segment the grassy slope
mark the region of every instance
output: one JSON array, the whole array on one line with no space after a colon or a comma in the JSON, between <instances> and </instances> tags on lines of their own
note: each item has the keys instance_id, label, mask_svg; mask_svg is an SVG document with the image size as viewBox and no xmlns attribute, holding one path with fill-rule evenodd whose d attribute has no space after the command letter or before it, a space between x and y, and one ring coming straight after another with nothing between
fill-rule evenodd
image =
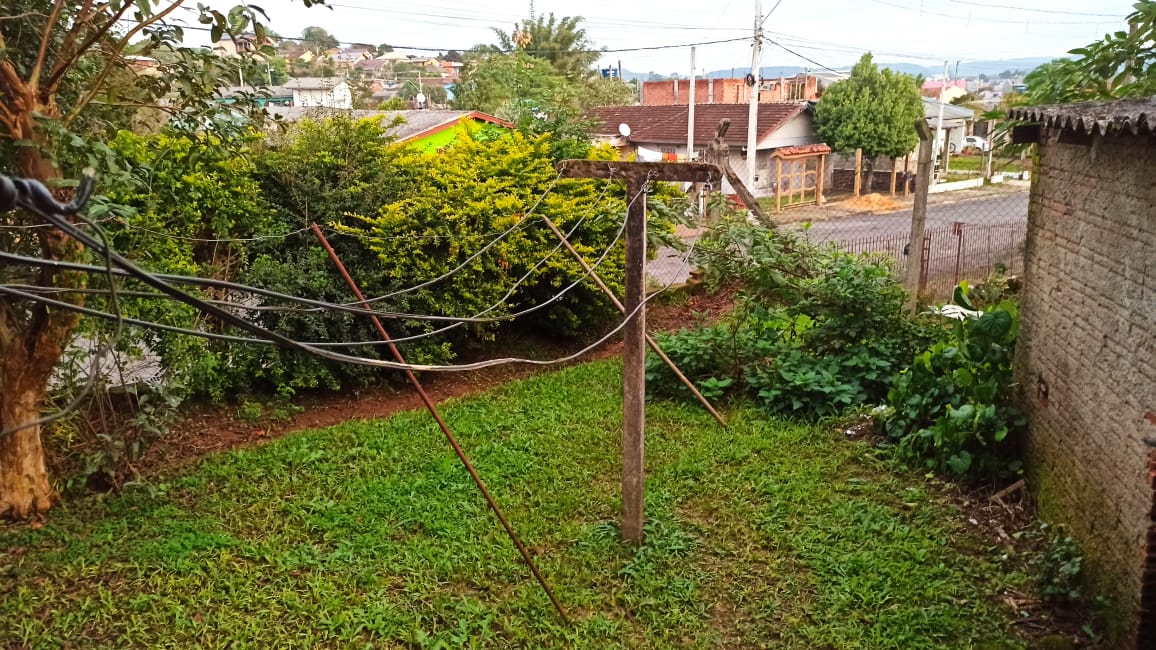
<instances>
[{"instance_id":1,"label":"grassy slope","mask_svg":"<svg viewBox=\"0 0 1156 650\"><path fill-rule=\"evenodd\" d=\"M220 455L154 489L66 504L42 529L0 529L0 640L50 648L65 640L80 646L260 647L473 646L893 648L1004 648L1008 621L996 605L993 560L921 478L893 467L865 443L848 442L826 429L763 420L755 410L731 410L732 429L724 432L694 405L651 404L648 431L648 544L637 553L616 540L620 370L614 362L597 362L508 386L490 395L454 403L444 411L578 623L568 629L560 623L424 411L379 422L358 422L278 440L263 447Z\"/></svg>"}]
</instances>

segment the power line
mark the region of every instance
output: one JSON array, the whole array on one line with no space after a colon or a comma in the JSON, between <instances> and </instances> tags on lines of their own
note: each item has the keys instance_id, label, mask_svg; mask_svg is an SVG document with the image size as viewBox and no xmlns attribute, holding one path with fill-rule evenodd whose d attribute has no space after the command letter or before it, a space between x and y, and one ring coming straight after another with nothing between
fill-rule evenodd
<instances>
[{"instance_id":1,"label":"power line","mask_svg":"<svg viewBox=\"0 0 1156 650\"><path fill-rule=\"evenodd\" d=\"M574 289L602 264L622 236L625 226L625 219L615 237L589 271L549 299L520 311L493 317L457 317L368 310L359 303L337 304L295 296L281 292L220 280L190 276L163 274L150 274L151 278L168 283L215 288L256 295L324 310L331 310L363 316L369 315L400 320L430 321L458 323L466 322L484 324L511 320L540 310L552 304ZM0 251L0 259L26 265L48 266L55 269L88 272L101 271L100 267L78 263L27 257ZM124 268L113 270L114 274L142 279ZM512 294L512 289L502 300L482 312L483 315L497 307ZM642 193L637 193L630 203L639 199ZM244 305L226 302L244 310ZM374 300L380 300L385 297L379 297Z\"/></svg>"},{"instance_id":2,"label":"power line","mask_svg":"<svg viewBox=\"0 0 1156 650\"><path fill-rule=\"evenodd\" d=\"M772 39L766 38L767 41L785 51L828 71L836 74L845 76L847 73L837 70L799 53Z\"/></svg>"},{"instance_id":3,"label":"power line","mask_svg":"<svg viewBox=\"0 0 1156 650\"><path fill-rule=\"evenodd\" d=\"M1005 19L981 17L964 16L942 13L896 3L888 0L869 0L873 3L919 13L921 15L927 15L970 22L996 23L1029 26L1033 24L1038 25L1087 25L1089 21L1037 21ZM1124 20L1121 16L1120 21Z\"/></svg>"},{"instance_id":4,"label":"power line","mask_svg":"<svg viewBox=\"0 0 1156 650\"><path fill-rule=\"evenodd\" d=\"M1114 14L1072 11L1053 9L1044 9L984 3L970 0L946 0L949 2L962 5L1006 10L1045 14L1056 14L1080 16L1112 18L1124 21L1124 17Z\"/></svg>"},{"instance_id":5,"label":"power line","mask_svg":"<svg viewBox=\"0 0 1156 650\"><path fill-rule=\"evenodd\" d=\"M664 45L618 48L610 48L579 50L543 50L547 52L582 54L602 54L673 49L749 41L744 36L734 38ZM446 52L452 50L462 52L474 51L476 44L468 47L438 47L399 45L390 45L394 50L410 50L430 52ZM212 32L212 29L193 25L182 25L182 30L191 31ZM300 37L277 36L275 40L299 42L307 41ZM515 50L502 50L498 48L493 48L494 53L510 53ZM354 41L338 41L339 44L354 45Z\"/></svg>"}]
</instances>

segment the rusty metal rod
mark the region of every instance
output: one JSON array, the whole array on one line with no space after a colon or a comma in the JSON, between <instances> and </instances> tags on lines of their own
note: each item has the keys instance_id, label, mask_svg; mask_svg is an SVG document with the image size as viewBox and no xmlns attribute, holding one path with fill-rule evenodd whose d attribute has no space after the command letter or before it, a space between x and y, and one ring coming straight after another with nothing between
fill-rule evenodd
<instances>
[{"instance_id":1,"label":"rusty metal rod","mask_svg":"<svg viewBox=\"0 0 1156 650\"><path fill-rule=\"evenodd\" d=\"M543 220L588 275L607 296L621 313L625 315L626 311L624 306L614 293L569 242L562 231L546 215L540 215ZM645 339L651 349L670 369L706 409L723 427L727 427L726 421L676 365L661 349L657 341L647 333Z\"/></svg>"},{"instance_id":2,"label":"rusty metal rod","mask_svg":"<svg viewBox=\"0 0 1156 650\"><path fill-rule=\"evenodd\" d=\"M422 401L441 429L462 464L467 471L538 582L563 620L569 624L570 620L562 605L540 571L529 552L488 489L415 374L407 368L404 373L417 392ZM310 227L358 300L367 311L371 309L360 289L318 226L314 222ZM396 346L376 315L371 315L371 319L383 340L387 342L389 350L399 363L405 363L404 357Z\"/></svg>"}]
</instances>

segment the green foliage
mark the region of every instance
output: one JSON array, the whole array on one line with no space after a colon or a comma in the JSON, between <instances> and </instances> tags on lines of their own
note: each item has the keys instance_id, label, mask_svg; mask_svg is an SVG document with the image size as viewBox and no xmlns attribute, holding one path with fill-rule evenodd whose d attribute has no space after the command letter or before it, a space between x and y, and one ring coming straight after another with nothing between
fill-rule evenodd
<instances>
[{"instance_id":1,"label":"green foliage","mask_svg":"<svg viewBox=\"0 0 1156 650\"><path fill-rule=\"evenodd\" d=\"M550 137L528 138L516 133L483 143L466 137L435 158L407 150L395 163L412 184L424 190L384 205L375 212L361 211L347 225L335 224L340 232L355 238L376 255L382 289L414 285L457 268L496 235L525 219L524 223L490 251L444 281L412 293L406 299L410 310L464 317L487 310L490 318L548 302L557 292L581 277L581 270L569 255L559 252L557 238L538 220L539 215L549 217L565 232L581 222L570 241L588 259L595 260L619 233L624 205L613 195L599 200L599 186L591 180L562 180L550 189L558 175L553 165ZM544 323L561 335L573 335L611 315L596 287L584 284L520 324ZM608 256L598 271L612 287L620 286L624 251L620 243ZM493 326L474 326L471 335L487 337ZM514 280L525 276L523 285L510 293Z\"/></svg>"},{"instance_id":2,"label":"green foliage","mask_svg":"<svg viewBox=\"0 0 1156 650\"><path fill-rule=\"evenodd\" d=\"M572 79L579 79L588 75L590 67L599 59L599 53L587 38L585 31L581 26L582 16L568 16L557 20L552 12L547 15L537 15L521 21L508 33L495 27L493 30L498 39L498 50L508 52L520 50L533 57L547 61L561 74Z\"/></svg>"},{"instance_id":3,"label":"green foliage","mask_svg":"<svg viewBox=\"0 0 1156 650\"><path fill-rule=\"evenodd\" d=\"M850 77L831 86L815 107L815 127L819 138L837 151L850 153L861 147L867 159L873 159L880 155L895 157L910 153L919 142L914 123L925 115L919 88L914 77L886 69L881 70L874 64L871 54L867 52L852 69Z\"/></svg>"},{"instance_id":4,"label":"green foliage","mask_svg":"<svg viewBox=\"0 0 1156 650\"><path fill-rule=\"evenodd\" d=\"M581 77L572 79L555 69L549 60L535 57L521 50L508 53L474 53L467 61L460 80L454 87L455 95L453 103L456 108L487 112L511 121L524 133L534 135L553 133L559 142L576 141L581 146L588 143L589 124L584 115L594 106L629 103L633 96L631 87L617 81Z\"/></svg>"},{"instance_id":5,"label":"green foliage","mask_svg":"<svg viewBox=\"0 0 1156 650\"><path fill-rule=\"evenodd\" d=\"M1156 0L1140 0L1133 5L1135 11L1126 18L1132 28L1107 34L1100 40L1070 51L1073 58L1057 59L1034 70L1025 77L1028 99L1034 104L1116 99L1132 97L1146 97L1156 94Z\"/></svg>"},{"instance_id":6,"label":"green foliage","mask_svg":"<svg viewBox=\"0 0 1156 650\"><path fill-rule=\"evenodd\" d=\"M308 26L302 30L301 41L304 46L315 54L321 53L328 49L334 48L338 47L339 43L338 39L322 27L314 26Z\"/></svg>"},{"instance_id":7,"label":"green foliage","mask_svg":"<svg viewBox=\"0 0 1156 650\"><path fill-rule=\"evenodd\" d=\"M1024 416L1011 405L1012 367L1015 340L1018 332L1018 309L1014 302L1004 301L981 314L945 308L953 319L950 335L916 356L910 367L896 377L894 387L888 394L889 408L882 416L886 433L896 440L899 456L921 462L929 469L956 474L988 477L1018 472L1020 462L1010 459L1010 440L1027 425ZM954 308L971 309L965 282L957 289Z\"/></svg>"},{"instance_id":8,"label":"green foliage","mask_svg":"<svg viewBox=\"0 0 1156 650\"><path fill-rule=\"evenodd\" d=\"M1037 585L1040 595L1047 601L1066 604L1079 602L1083 596L1081 586L1081 574L1083 558L1078 542L1062 529L1053 530L1046 524L1041 524L1027 533L1043 538L1044 546L1041 553L1032 560L1030 568L1037 578Z\"/></svg>"},{"instance_id":9,"label":"green foliage","mask_svg":"<svg viewBox=\"0 0 1156 650\"><path fill-rule=\"evenodd\" d=\"M797 234L773 231L728 217L701 240L697 252L709 289L724 283L738 283L744 288L734 313L716 325L698 327L658 338L665 352L696 384L717 396L725 391L755 396L771 413L805 417L829 416L857 404L880 400L886 395L890 377L923 341L921 329L904 316L905 294L884 262L811 245ZM683 394L686 390L656 357L648 359L648 381L657 394Z\"/></svg>"}]
</instances>

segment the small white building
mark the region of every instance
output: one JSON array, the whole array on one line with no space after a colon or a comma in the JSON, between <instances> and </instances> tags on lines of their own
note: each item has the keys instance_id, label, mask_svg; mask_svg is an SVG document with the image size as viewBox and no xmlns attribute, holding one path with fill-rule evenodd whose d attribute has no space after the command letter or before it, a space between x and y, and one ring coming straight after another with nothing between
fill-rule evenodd
<instances>
[{"instance_id":1,"label":"small white building","mask_svg":"<svg viewBox=\"0 0 1156 650\"><path fill-rule=\"evenodd\" d=\"M292 107L320 107L344 109L352 109L352 93L348 82L340 77L305 77L303 78L291 78L284 84L284 88L292 93Z\"/></svg>"},{"instance_id":2,"label":"small white building","mask_svg":"<svg viewBox=\"0 0 1156 650\"><path fill-rule=\"evenodd\" d=\"M733 168L756 197L774 194L778 166L773 153L778 149L814 145L820 143L813 126L813 106L807 102L759 103L756 118L756 175L754 179L747 178L746 147L749 106L744 104L695 104L695 158L700 158L716 135L717 127L722 119L729 119L731 123L724 140L730 147L730 161ZM588 116L595 124L591 131L594 141L610 143L626 155L635 155L639 161L687 160L688 120L688 105L645 105L641 106L613 106L594 108Z\"/></svg>"}]
</instances>

